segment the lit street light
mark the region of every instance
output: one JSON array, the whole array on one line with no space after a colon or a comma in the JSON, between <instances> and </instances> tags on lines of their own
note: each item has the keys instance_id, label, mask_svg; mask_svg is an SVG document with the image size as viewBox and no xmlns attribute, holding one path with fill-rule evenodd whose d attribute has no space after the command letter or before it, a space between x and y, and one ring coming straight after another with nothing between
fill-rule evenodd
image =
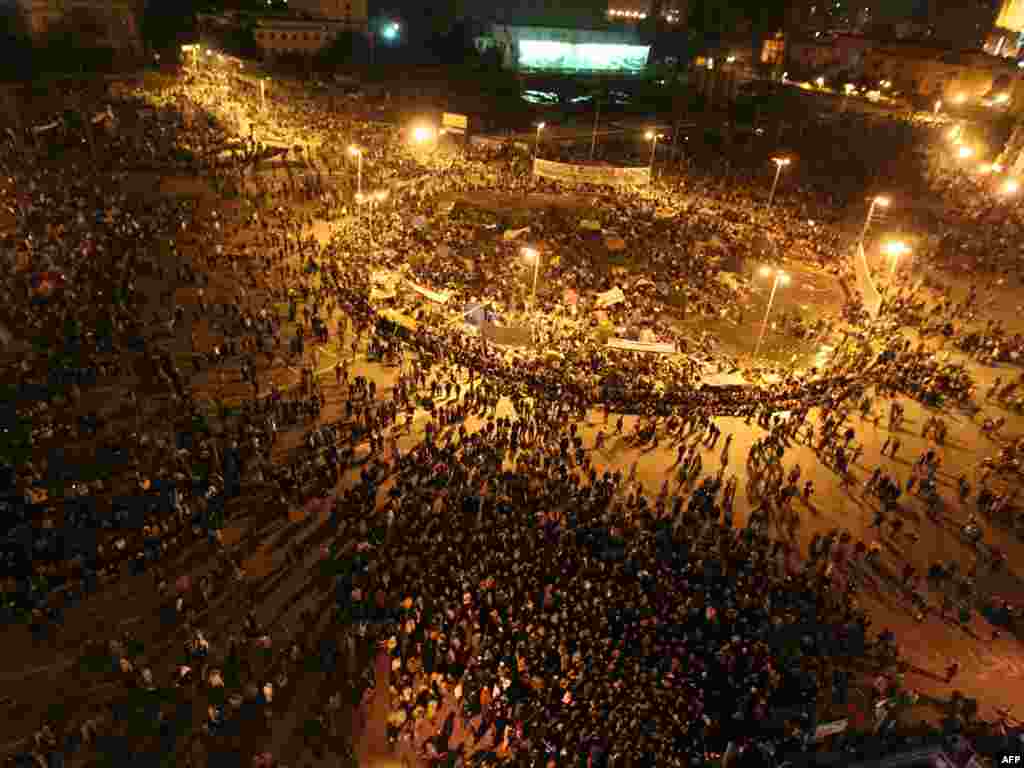
<instances>
[{"instance_id":1,"label":"lit street light","mask_svg":"<svg viewBox=\"0 0 1024 768\"><path fill-rule=\"evenodd\" d=\"M966 146L960 146L958 150L958 158L965 159L971 157L974 153L973 148Z\"/></svg>"},{"instance_id":2,"label":"lit street light","mask_svg":"<svg viewBox=\"0 0 1024 768\"><path fill-rule=\"evenodd\" d=\"M897 268L900 256L907 254L911 251L906 244L900 241L894 241L885 244L884 249L885 253L891 258L891 276L894 276Z\"/></svg>"},{"instance_id":3,"label":"lit street light","mask_svg":"<svg viewBox=\"0 0 1024 768\"><path fill-rule=\"evenodd\" d=\"M754 352L754 357L757 357L766 332L768 318L773 304L777 289L781 285L787 285L790 279L789 275L779 269L765 266L761 268L760 273L763 277L768 277L774 275L774 278L769 300L763 320L761 331Z\"/></svg>"},{"instance_id":4,"label":"lit street light","mask_svg":"<svg viewBox=\"0 0 1024 768\"><path fill-rule=\"evenodd\" d=\"M767 204L771 208L775 192L782 168L789 165L791 161L790 158L772 158L772 160L776 165L776 171Z\"/></svg>"},{"instance_id":5,"label":"lit street light","mask_svg":"<svg viewBox=\"0 0 1024 768\"><path fill-rule=\"evenodd\" d=\"M876 205L884 208L889 206L890 202L890 198L883 196L874 196L871 201L862 231L860 239L862 245L865 238L873 216Z\"/></svg>"},{"instance_id":6,"label":"lit street light","mask_svg":"<svg viewBox=\"0 0 1024 768\"><path fill-rule=\"evenodd\" d=\"M349 145L348 150L349 154L357 158L357 201L361 198L362 194L361 183L362 174L361 170L362 166L362 158L363 154L362 150L354 145Z\"/></svg>"},{"instance_id":7,"label":"lit street light","mask_svg":"<svg viewBox=\"0 0 1024 768\"><path fill-rule=\"evenodd\" d=\"M414 143L423 144L435 138L435 132L432 126L420 124L413 128L412 137Z\"/></svg>"},{"instance_id":8,"label":"lit street light","mask_svg":"<svg viewBox=\"0 0 1024 768\"><path fill-rule=\"evenodd\" d=\"M1019 184L1017 180L1013 179L1007 179L1002 186L1001 189L1002 194L1007 195L1013 195L1017 193L1019 189Z\"/></svg>"}]
</instances>

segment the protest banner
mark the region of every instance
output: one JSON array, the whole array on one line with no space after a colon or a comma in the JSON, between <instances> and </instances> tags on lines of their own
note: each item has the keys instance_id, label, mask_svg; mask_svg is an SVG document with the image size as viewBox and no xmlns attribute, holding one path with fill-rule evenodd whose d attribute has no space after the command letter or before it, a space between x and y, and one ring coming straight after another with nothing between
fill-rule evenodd
<instances>
[{"instance_id":1,"label":"protest banner","mask_svg":"<svg viewBox=\"0 0 1024 768\"><path fill-rule=\"evenodd\" d=\"M539 159L535 159L533 165L533 175L573 184L594 184L619 187L636 187L649 185L651 180L650 167L622 167L598 165L570 164Z\"/></svg>"},{"instance_id":2,"label":"protest banner","mask_svg":"<svg viewBox=\"0 0 1024 768\"><path fill-rule=\"evenodd\" d=\"M433 301L443 304L447 302L451 295L451 292L437 292L418 285L410 281L406 281L410 288Z\"/></svg>"},{"instance_id":3,"label":"protest banner","mask_svg":"<svg viewBox=\"0 0 1024 768\"><path fill-rule=\"evenodd\" d=\"M621 303L625 301L625 295L621 289L617 286L605 292L597 294L595 304L596 308L603 309Z\"/></svg>"},{"instance_id":4,"label":"protest banner","mask_svg":"<svg viewBox=\"0 0 1024 768\"><path fill-rule=\"evenodd\" d=\"M607 346L611 348L629 351L663 354L674 354L678 351L674 344L651 342L634 341L627 339L618 338L608 339Z\"/></svg>"}]
</instances>

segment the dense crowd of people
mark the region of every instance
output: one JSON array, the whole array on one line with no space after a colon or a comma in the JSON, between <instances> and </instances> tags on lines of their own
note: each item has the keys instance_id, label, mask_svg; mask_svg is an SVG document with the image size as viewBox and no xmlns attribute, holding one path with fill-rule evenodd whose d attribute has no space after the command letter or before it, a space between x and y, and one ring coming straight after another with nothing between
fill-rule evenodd
<instances>
[{"instance_id":1,"label":"dense crowd of people","mask_svg":"<svg viewBox=\"0 0 1024 768\"><path fill-rule=\"evenodd\" d=\"M681 330L677 318L742 314L743 280L720 281L720 263L745 253L758 220L741 193L703 177L659 183L655 194L594 201L595 230L554 212L529 219L530 237L549 250L536 300L529 299L515 236L484 242L481 224L464 214L438 215L457 195L488 190L498 174L526 187L523 166L488 150L418 157L397 133L298 98L271 99L268 118L257 92L226 89L231 73L212 71L185 76L171 94L147 95L152 113L108 120L95 148L53 153L44 137L31 155L21 143L4 144L2 160L17 223L5 242L4 323L18 354L6 363L4 612L27 620L38 642L58 640L79 602L139 575L151 580L156 600L138 627L92 641L82 660L81 696L65 701L63 718L49 712L14 763L59 765L74 753L195 763L230 754L262 766L329 749L352 757L349 717L376 690L390 693L389 737L408 758L444 763L672 765L717 759L762 764L803 749L813 737L824 689L845 702L852 674L840 658L876 645L856 593L872 583L892 582L919 616L936 607L970 616L981 595L947 563L928 576L889 573L879 545L837 531L800 553L796 506L812 502L814 484L782 459L795 442L811 444L847 485L862 448L858 435L898 393L929 403L976 406L980 399L967 368L903 340L893 323L960 323L976 306L951 300L932 313L912 286L891 296L882 322L858 329L831 318L801 331L836 344L825 369L785 370L770 387L701 387L695 365L608 349L596 331L603 323L625 338L669 342L699 362L732 363L707 336ZM825 203L810 221L804 195L790 193L772 218L774 247L843 274ZM232 207L166 197L151 204L124 190L131 170L199 171ZM678 452L658 494L608 463L604 441L613 437ZM733 521L739 474L715 417L738 416L763 431L745 458L750 518ZM477 304L532 328L533 347L509 351L454 318ZM261 530L298 510L301 530L268 574L249 573L245 556ZM866 490L896 544L913 536L896 524L901 482L878 468ZM623 238L657 278L644 286L603 264L611 237ZM363 150L361 186L394 189L387 205L371 212L353 201L350 144ZM276 154L244 127L258 112L280 137L304 136L303 146ZM416 290L373 299L378 273L391 273L449 299L432 303ZM267 597L305 569L312 575L278 616L260 618ZM933 500L938 460L926 452L915 466L916 496ZM386 389L357 362L361 351L399 367ZM992 512L1013 502L984 483L961 496ZM242 541L225 541L229 522L250 515ZM593 313L600 296L617 286L629 297ZM1010 446L991 473L1008 475L1020 446ZM1010 607L990 603L984 615L1012 626ZM390 679L374 679L371 659L387 654ZM333 372L324 377L317 356L334 346ZM1009 382L988 396L1011 400L1020 382ZM604 419L591 445L579 424ZM1004 568L1001 552L988 550L987 568ZM322 222L337 219L329 238L316 235ZM894 675L882 693L901 693Z\"/></svg>"}]
</instances>

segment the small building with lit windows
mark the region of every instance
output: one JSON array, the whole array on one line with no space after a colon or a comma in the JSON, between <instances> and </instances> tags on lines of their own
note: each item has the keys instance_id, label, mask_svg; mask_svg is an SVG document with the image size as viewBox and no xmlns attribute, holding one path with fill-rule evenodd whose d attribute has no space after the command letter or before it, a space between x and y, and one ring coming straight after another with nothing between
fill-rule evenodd
<instances>
[{"instance_id":1,"label":"small building with lit windows","mask_svg":"<svg viewBox=\"0 0 1024 768\"><path fill-rule=\"evenodd\" d=\"M289 7L290 14L285 16L266 16L256 22L255 39L264 56L271 57L287 54L314 55L328 46L340 34L349 32L368 33L368 0L290 0Z\"/></svg>"},{"instance_id":2,"label":"small building with lit windows","mask_svg":"<svg viewBox=\"0 0 1024 768\"><path fill-rule=\"evenodd\" d=\"M272 57L287 54L303 54L312 56L329 46L338 35L348 31L366 32L366 25L357 25L337 20L264 19L258 22L254 33L256 42L265 56Z\"/></svg>"}]
</instances>

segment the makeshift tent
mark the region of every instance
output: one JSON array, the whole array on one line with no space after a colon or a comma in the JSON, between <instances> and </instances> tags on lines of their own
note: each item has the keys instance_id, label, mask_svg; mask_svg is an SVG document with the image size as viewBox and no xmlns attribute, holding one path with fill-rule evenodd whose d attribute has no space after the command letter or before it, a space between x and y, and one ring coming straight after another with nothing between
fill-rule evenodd
<instances>
[{"instance_id":1,"label":"makeshift tent","mask_svg":"<svg viewBox=\"0 0 1024 768\"><path fill-rule=\"evenodd\" d=\"M480 325L482 335L490 342L508 346L530 346L532 342L532 332L530 328L500 326L486 322Z\"/></svg>"}]
</instances>

